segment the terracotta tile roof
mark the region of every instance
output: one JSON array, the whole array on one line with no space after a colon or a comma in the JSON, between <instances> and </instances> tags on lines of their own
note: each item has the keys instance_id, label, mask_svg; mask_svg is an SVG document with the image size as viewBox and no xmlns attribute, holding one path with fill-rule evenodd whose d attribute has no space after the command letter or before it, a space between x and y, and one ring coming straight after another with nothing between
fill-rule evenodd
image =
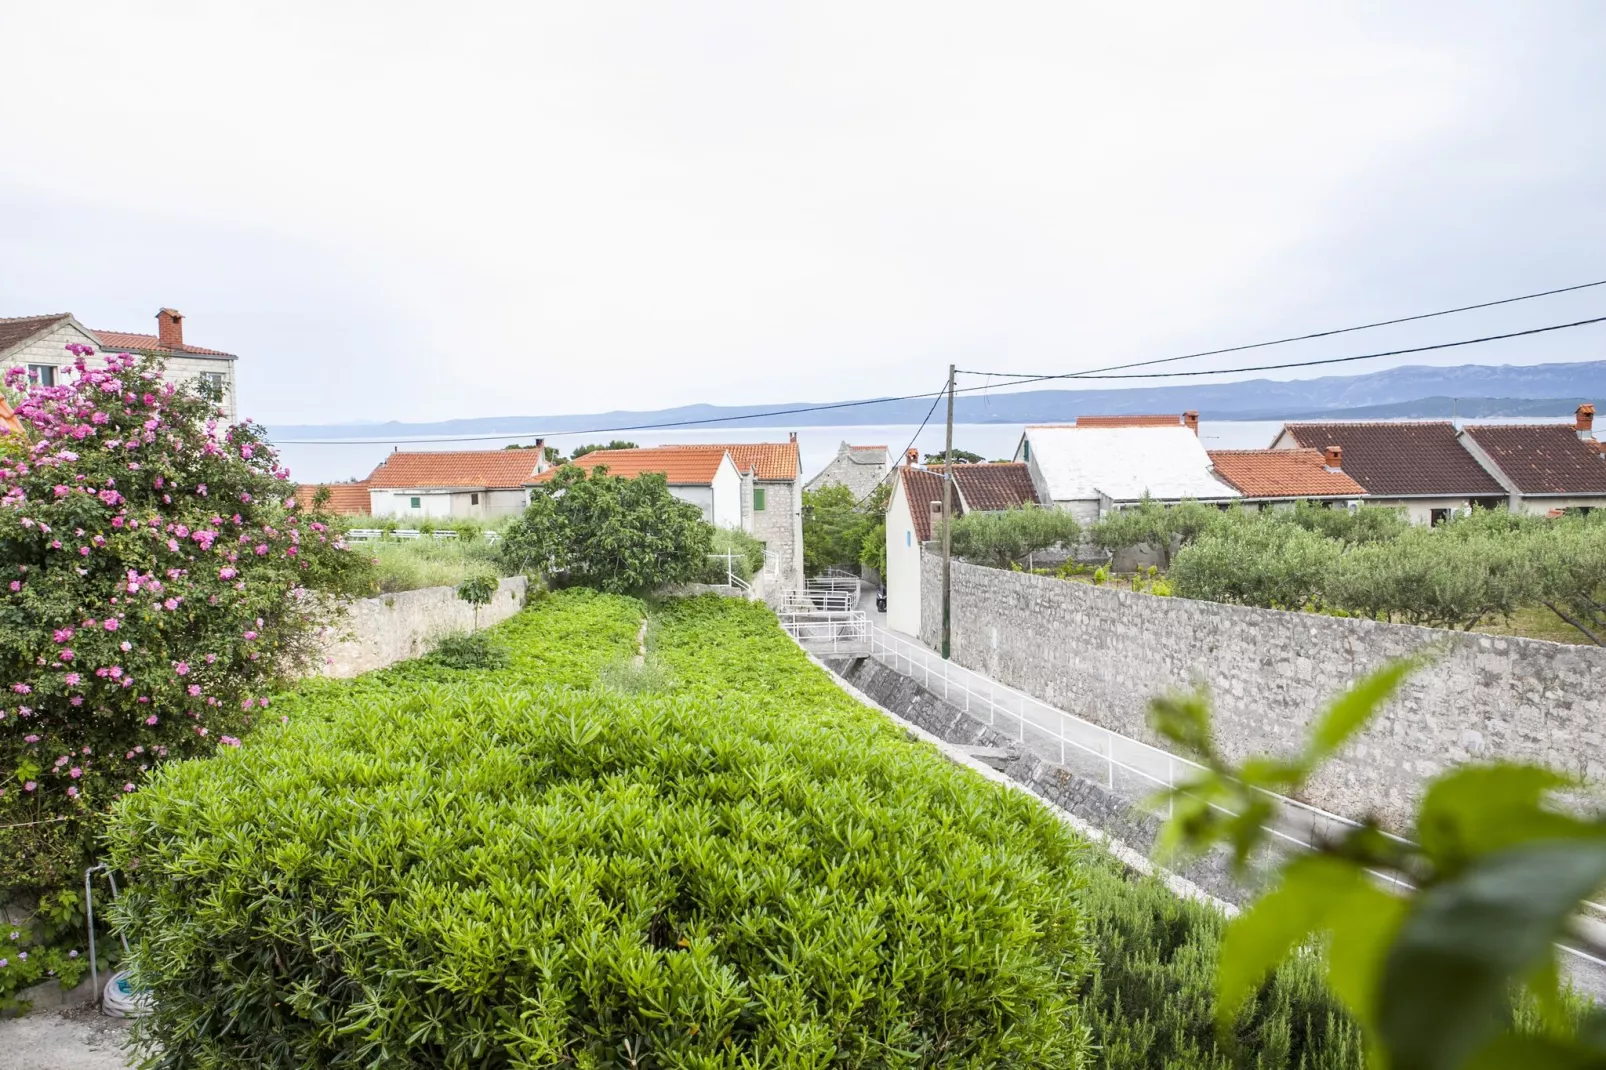
<instances>
[{"instance_id":1,"label":"terracotta tile roof","mask_svg":"<svg viewBox=\"0 0 1606 1070\"><path fill-rule=\"evenodd\" d=\"M1136 415L1110 415L1076 416L1075 426L1090 427L1131 427L1176 426L1184 425L1181 414L1138 414Z\"/></svg>"},{"instance_id":2,"label":"terracotta tile roof","mask_svg":"<svg viewBox=\"0 0 1606 1070\"><path fill-rule=\"evenodd\" d=\"M1461 445L1450 421L1382 422L1334 422L1285 424L1285 431L1302 447L1321 450L1330 445L1341 446L1344 471L1374 497L1449 496L1505 496L1504 488Z\"/></svg>"},{"instance_id":3,"label":"terracotta tile roof","mask_svg":"<svg viewBox=\"0 0 1606 1070\"><path fill-rule=\"evenodd\" d=\"M633 478L646 473L663 474L671 485L711 485L726 452L703 446L672 446L618 450L600 450L585 454L571 463L590 470L600 465L606 466L609 475ZM556 475L556 469L550 469L533 479L537 483L545 482Z\"/></svg>"},{"instance_id":4,"label":"terracotta tile roof","mask_svg":"<svg viewBox=\"0 0 1606 1070\"><path fill-rule=\"evenodd\" d=\"M998 511L1040 502L1030 477L1028 465L1022 462L1000 462L975 464L956 464L953 469L955 484L962 497L964 506L972 511ZM945 469L944 465L928 465L928 470L941 474Z\"/></svg>"},{"instance_id":5,"label":"terracotta tile roof","mask_svg":"<svg viewBox=\"0 0 1606 1070\"><path fill-rule=\"evenodd\" d=\"M1468 425L1462 430L1499 468L1523 495L1606 494L1606 463L1594 442L1580 439L1572 426L1564 424L1529 424L1525 425Z\"/></svg>"},{"instance_id":6,"label":"terracotta tile roof","mask_svg":"<svg viewBox=\"0 0 1606 1070\"><path fill-rule=\"evenodd\" d=\"M904 466L899 469L904 492L911 514L912 521L917 539L922 542L930 541L932 537L931 510L930 503L943 500L943 479L939 474L926 469ZM956 494L952 503L954 516L958 517L964 514L964 506Z\"/></svg>"},{"instance_id":7,"label":"terracotta tile roof","mask_svg":"<svg viewBox=\"0 0 1606 1070\"><path fill-rule=\"evenodd\" d=\"M71 318L69 313L51 315L5 318L0 318L0 351L6 350L58 324Z\"/></svg>"},{"instance_id":8,"label":"terracotta tile roof","mask_svg":"<svg viewBox=\"0 0 1606 1070\"><path fill-rule=\"evenodd\" d=\"M1249 498L1280 498L1361 497L1365 489L1344 471L1331 471L1325 465L1323 451L1314 449L1267 449L1263 450L1213 450L1207 451L1217 474Z\"/></svg>"},{"instance_id":9,"label":"terracotta tile roof","mask_svg":"<svg viewBox=\"0 0 1606 1070\"><path fill-rule=\"evenodd\" d=\"M521 487L533 481L538 451L516 450L486 450L482 451L394 452L369 475L367 483L373 487L400 489L432 487L482 487L490 489L512 489Z\"/></svg>"},{"instance_id":10,"label":"terracotta tile roof","mask_svg":"<svg viewBox=\"0 0 1606 1070\"><path fill-rule=\"evenodd\" d=\"M117 352L126 351L225 357L234 357L234 354L185 344L174 346L163 346L156 335L111 331L91 330L92 334L98 339L103 350Z\"/></svg>"},{"instance_id":11,"label":"terracotta tile roof","mask_svg":"<svg viewBox=\"0 0 1606 1070\"><path fill-rule=\"evenodd\" d=\"M298 506L302 508L310 508L319 489L328 488L330 495L326 509L333 513L347 515L369 515L371 507L368 481L327 484L305 484L297 486L295 496Z\"/></svg>"},{"instance_id":12,"label":"terracotta tile roof","mask_svg":"<svg viewBox=\"0 0 1606 1070\"><path fill-rule=\"evenodd\" d=\"M798 446L795 441L775 443L684 444L654 447L659 450L699 450L728 452L739 471L752 471L758 481L793 481L797 479L800 469Z\"/></svg>"},{"instance_id":13,"label":"terracotta tile roof","mask_svg":"<svg viewBox=\"0 0 1606 1070\"><path fill-rule=\"evenodd\" d=\"M19 435L23 433L22 425L12 409L3 397L0 397L0 428L4 429L6 433Z\"/></svg>"}]
</instances>

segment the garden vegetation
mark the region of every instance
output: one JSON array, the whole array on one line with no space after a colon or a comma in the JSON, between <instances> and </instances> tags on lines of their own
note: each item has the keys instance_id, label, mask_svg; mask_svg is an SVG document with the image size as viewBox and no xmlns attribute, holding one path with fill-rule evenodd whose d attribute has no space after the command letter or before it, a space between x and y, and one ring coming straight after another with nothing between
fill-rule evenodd
<instances>
[{"instance_id":1,"label":"garden vegetation","mask_svg":"<svg viewBox=\"0 0 1606 1070\"><path fill-rule=\"evenodd\" d=\"M81 932L81 883L107 808L166 761L236 747L287 676L305 669L335 608L327 596L361 593L368 585L366 558L345 549L333 518L299 506L273 451L253 424L222 426L216 403L200 386L164 383L161 362L117 355L91 367L88 347L70 347L77 357L70 383L29 387L20 368L7 373L23 432L4 439L0 468L0 683L0 903L40 908L0 946L0 997L52 974L68 984L83 965L75 949L59 946Z\"/></svg>"},{"instance_id":2,"label":"garden vegetation","mask_svg":"<svg viewBox=\"0 0 1606 1070\"><path fill-rule=\"evenodd\" d=\"M576 589L537 596L525 613L486 631L510 656L496 675L427 658L349 681L307 680L274 704L290 723L259 730L240 751L162 771L155 786L124 802L112 839L117 860L136 880L116 909L157 1010L136 1028L144 1050L174 1068L381 1066L442 1067L1108 1067L1114 1070L1348 1070L1359 1065L1358 1033L1321 985L1315 962L1287 963L1219 1037L1211 988L1222 919L1149 880L1135 880L1079 840L1037 803L949 763L846 695L789 640L763 606L708 597L657 604ZM630 668L644 614L652 651L640 670Z\"/></svg>"}]
</instances>

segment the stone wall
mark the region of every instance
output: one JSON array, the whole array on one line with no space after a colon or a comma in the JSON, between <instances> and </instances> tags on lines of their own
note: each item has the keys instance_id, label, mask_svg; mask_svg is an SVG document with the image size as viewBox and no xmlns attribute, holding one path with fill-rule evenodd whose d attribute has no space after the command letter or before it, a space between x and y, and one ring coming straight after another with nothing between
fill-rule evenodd
<instances>
[{"instance_id":1,"label":"stone wall","mask_svg":"<svg viewBox=\"0 0 1606 1070\"><path fill-rule=\"evenodd\" d=\"M802 504L799 481L755 481L753 489L765 491L765 509L752 511L751 535L763 542L776 561L778 569L776 589L801 589L803 585L802 540Z\"/></svg>"},{"instance_id":2,"label":"stone wall","mask_svg":"<svg viewBox=\"0 0 1606 1070\"><path fill-rule=\"evenodd\" d=\"M1595 781L1606 773L1606 649L1160 597L957 563L953 566L952 655L957 662L1118 733L1157 743L1144 718L1149 698L1204 683L1214 696L1216 734L1226 752L1236 757L1264 751L1291 752L1303 741L1314 715L1329 699L1388 659L1441 643L1442 653L1408 681L1398 698L1312 782L1302 801L1352 818L1371 811L1398 828L1428 780L1458 762L1497 758L1533 762ZM941 557L927 553L922 559L922 640L938 643L941 617Z\"/></svg>"},{"instance_id":3,"label":"stone wall","mask_svg":"<svg viewBox=\"0 0 1606 1070\"><path fill-rule=\"evenodd\" d=\"M476 621L472 606L458 597L454 587L434 587L355 601L324 651L323 676L345 678L427 654L439 639L449 634L469 631ZM478 611L478 624L482 628L509 618L524 605L527 579L521 576L502 579L493 600Z\"/></svg>"}]
</instances>

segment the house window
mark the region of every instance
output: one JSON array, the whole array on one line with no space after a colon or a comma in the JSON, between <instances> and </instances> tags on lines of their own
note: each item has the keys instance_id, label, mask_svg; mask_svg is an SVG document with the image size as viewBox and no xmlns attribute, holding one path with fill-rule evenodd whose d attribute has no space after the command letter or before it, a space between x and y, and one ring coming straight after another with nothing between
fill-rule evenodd
<instances>
[{"instance_id":1,"label":"house window","mask_svg":"<svg viewBox=\"0 0 1606 1070\"><path fill-rule=\"evenodd\" d=\"M766 508L766 490L762 488L756 488L753 492L753 507L754 511L764 511Z\"/></svg>"},{"instance_id":2,"label":"house window","mask_svg":"<svg viewBox=\"0 0 1606 1070\"><path fill-rule=\"evenodd\" d=\"M411 509L421 509L421 498L417 496L412 496L409 500Z\"/></svg>"},{"instance_id":3,"label":"house window","mask_svg":"<svg viewBox=\"0 0 1606 1070\"><path fill-rule=\"evenodd\" d=\"M1430 525L1435 527L1447 523L1453 515L1453 510L1448 508L1441 508L1430 510Z\"/></svg>"},{"instance_id":4,"label":"house window","mask_svg":"<svg viewBox=\"0 0 1606 1070\"><path fill-rule=\"evenodd\" d=\"M30 380L36 385L49 387L57 385L57 366L44 364L29 364L28 371Z\"/></svg>"},{"instance_id":5,"label":"house window","mask_svg":"<svg viewBox=\"0 0 1606 1070\"><path fill-rule=\"evenodd\" d=\"M471 505L480 505L480 496L478 492L471 492Z\"/></svg>"},{"instance_id":6,"label":"house window","mask_svg":"<svg viewBox=\"0 0 1606 1070\"><path fill-rule=\"evenodd\" d=\"M215 372L205 372L199 374L198 378L218 400L224 397L224 374Z\"/></svg>"},{"instance_id":7,"label":"house window","mask_svg":"<svg viewBox=\"0 0 1606 1070\"><path fill-rule=\"evenodd\" d=\"M912 547L912 531L906 530L906 547Z\"/></svg>"}]
</instances>

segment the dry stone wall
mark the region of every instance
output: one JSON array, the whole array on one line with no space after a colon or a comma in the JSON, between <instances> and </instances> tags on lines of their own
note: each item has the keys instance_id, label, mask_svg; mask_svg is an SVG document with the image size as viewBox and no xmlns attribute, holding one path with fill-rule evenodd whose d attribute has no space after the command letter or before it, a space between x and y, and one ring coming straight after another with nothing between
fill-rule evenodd
<instances>
[{"instance_id":1,"label":"dry stone wall","mask_svg":"<svg viewBox=\"0 0 1606 1070\"><path fill-rule=\"evenodd\" d=\"M473 606L459 598L454 587L436 587L352 601L345 619L335 629L324 651L323 676L346 678L426 654L445 635L468 631L476 624ZM479 608L478 625L482 628L509 618L524 605L527 581L523 576L502 579L490 603Z\"/></svg>"},{"instance_id":2,"label":"dry stone wall","mask_svg":"<svg viewBox=\"0 0 1606 1070\"><path fill-rule=\"evenodd\" d=\"M1151 596L955 562L953 567L952 656L957 662L1118 733L1157 743L1144 721L1148 700L1158 694L1203 684L1214 694L1217 736L1226 753L1291 752L1304 740L1313 717L1329 699L1388 660L1438 643L1442 653L1409 681L1398 698L1314 780L1302 801L1350 817L1375 812L1395 828L1405 822L1427 780L1459 762L1500 759L1534 762L1598 782L1606 773L1606 649ZM940 557L927 553L922 559L922 640L935 646L941 626Z\"/></svg>"}]
</instances>

